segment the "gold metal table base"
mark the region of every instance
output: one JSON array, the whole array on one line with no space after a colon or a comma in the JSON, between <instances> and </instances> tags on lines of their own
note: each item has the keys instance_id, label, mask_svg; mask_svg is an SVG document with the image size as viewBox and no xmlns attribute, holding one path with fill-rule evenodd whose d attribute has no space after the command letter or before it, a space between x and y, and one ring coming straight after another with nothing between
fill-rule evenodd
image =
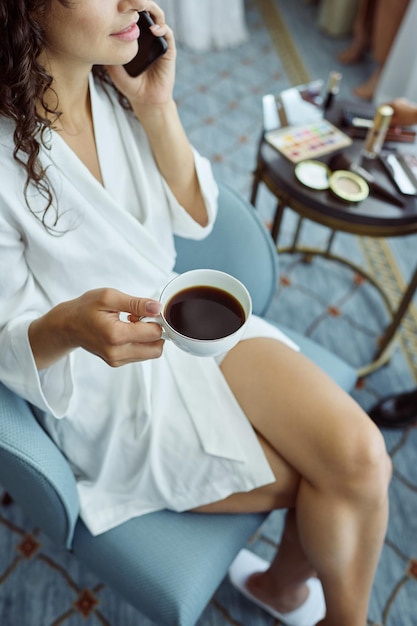
<instances>
[{"instance_id":1,"label":"gold metal table base","mask_svg":"<svg viewBox=\"0 0 417 626\"><path fill-rule=\"evenodd\" d=\"M393 339L401 318L396 317L396 313L390 300L381 283L361 267L346 258L331 252L329 248L325 249L295 245L283 247L277 247L278 255L299 253L307 258L317 256L336 262L348 267L354 272L358 274L368 281L379 293L392 319L391 323L387 328L381 338L379 347L372 360L368 363L358 368L358 377L364 377L375 371L388 363L391 357L393 346Z\"/></svg>"}]
</instances>

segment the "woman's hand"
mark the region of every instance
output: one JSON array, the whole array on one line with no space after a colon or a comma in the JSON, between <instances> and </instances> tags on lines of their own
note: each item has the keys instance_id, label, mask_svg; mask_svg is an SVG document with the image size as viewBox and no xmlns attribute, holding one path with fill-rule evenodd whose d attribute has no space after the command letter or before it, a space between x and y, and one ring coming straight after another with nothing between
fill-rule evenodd
<instances>
[{"instance_id":1,"label":"woman's hand","mask_svg":"<svg viewBox=\"0 0 417 626\"><path fill-rule=\"evenodd\" d=\"M106 68L115 86L124 94L131 104L134 110L141 106L152 105L152 106L163 105L171 101L175 79L175 69L176 49L174 36L172 31L165 22L164 11L154 2L148 1L146 9L151 15L155 23L151 28L154 35L164 37L168 45L168 50L148 67L143 73L136 77L131 77L122 66L107 66ZM141 43L141 35L139 35L139 51Z\"/></svg>"},{"instance_id":2,"label":"woman's hand","mask_svg":"<svg viewBox=\"0 0 417 626\"><path fill-rule=\"evenodd\" d=\"M411 126L417 124L417 104L410 101L404 98L398 98L388 103L394 109L394 113L391 121L391 125L406 126Z\"/></svg>"},{"instance_id":3,"label":"woman's hand","mask_svg":"<svg viewBox=\"0 0 417 626\"><path fill-rule=\"evenodd\" d=\"M29 340L38 369L46 368L76 348L80 347L98 356L112 367L116 367L133 362L157 358L161 356L164 342L161 338L162 331L159 324L139 322L142 316L157 316L161 307L160 303L154 300L132 297L117 290L104 288L87 292L78 298L58 305L42 317L31 323L29 330ZM127 313L129 321L120 321L120 313Z\"/></svg>"}]
</instances>

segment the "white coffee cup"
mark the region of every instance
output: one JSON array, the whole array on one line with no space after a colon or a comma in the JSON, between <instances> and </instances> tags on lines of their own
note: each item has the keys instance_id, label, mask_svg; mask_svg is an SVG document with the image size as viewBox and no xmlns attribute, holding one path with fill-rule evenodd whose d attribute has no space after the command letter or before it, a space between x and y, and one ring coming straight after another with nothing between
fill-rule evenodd
<instances>
[{"instance_id":1,"label":"white coffee cup","mask_svg":"<svg viewBox=\"0 0 417 626\"><path fill-rule=\"evenodd\" d=\"M238 343L242 336L252 312L252 300L247 288L236 278L222 271L207 269L198 269L182 273L171 280L163 289L159 299L162 305L161 313L157 316L140 318L145 322L155 322L161 325L163 330L162 338L172 341L176 346L187 352L196 356L216 356L226 352L232 348ZM212 287L232 297L232 303L238 307L242 314L242 318L239 322L236 315L236 324L240 324L234 332L215 338L196 338L179 331L167 318L167 312L174 296L190 289L202 287Z\"/></svg>"}]
</instances>

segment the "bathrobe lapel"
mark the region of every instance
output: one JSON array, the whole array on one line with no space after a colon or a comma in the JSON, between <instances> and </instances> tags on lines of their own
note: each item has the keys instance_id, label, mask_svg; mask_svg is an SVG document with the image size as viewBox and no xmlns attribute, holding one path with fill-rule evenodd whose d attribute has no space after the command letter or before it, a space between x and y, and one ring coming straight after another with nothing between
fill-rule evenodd
<instances>
[{"instance_id":1,"label":"bathrobe lapel","mask_svg":"<svg viewBox=\"0 0 417 626\"><path fill-rule=\"evenodd\" d=\"M108 120L108 116L105 112L105 105L101 98L107 98L105 94L99 98L91 79L90 87L93 115L99 161L105 185L104 188L83 163L56 132L50 132L50 140L54 150L43 150L43 159L57 166L71 185L75 185L78 191L90 205L91 210L97 211L104 220L112 225L133 248L164 273L173 267L173 253L164 249L153 234L133 215L126 211L115 198L121 170L117 168L118 154L113 148L112 143L106 136L106 123L102 120ZM132 136L132 129L124 114L118 115L115 110L115 120L121 131L126 150L130 156L130 168L135 168L135 172L131 172L142 213L142 218L146 219L152 201L149 194L149 185L139 183L146 180L144 169L137 145Z\"/></svg>"}]
</instances>

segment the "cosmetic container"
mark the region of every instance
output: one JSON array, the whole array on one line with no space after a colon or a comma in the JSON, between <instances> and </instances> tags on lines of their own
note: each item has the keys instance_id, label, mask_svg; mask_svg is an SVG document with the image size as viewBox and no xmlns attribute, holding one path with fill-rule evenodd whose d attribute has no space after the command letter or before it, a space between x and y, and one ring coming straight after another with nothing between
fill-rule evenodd
<instances>
[{"instance_id":1,"label":"cosmetic container","mask_svg":"<svg viewBox=\"0 0 417 626\"><path fill-rule=\"evenodd\" d=\"M331 108L337 95L339 91L342 74L335 71L331 71L329 76L326 93L323 103L323 111L325 112Z\"/></svg>"},{"instance_id":2,"label":"cosmetic container","mask_svg":"<svg viewBox=\"0 0 417 626\"><path fill-rule=\"evenodd\" d=\"M374 159L379 155L382 149L392 116L394 112L392 107L388 105L381 105L377 110L375 114L372 127L368 131L361 153L362 156L369 159Z\"/></svg>"}]
</instances>

